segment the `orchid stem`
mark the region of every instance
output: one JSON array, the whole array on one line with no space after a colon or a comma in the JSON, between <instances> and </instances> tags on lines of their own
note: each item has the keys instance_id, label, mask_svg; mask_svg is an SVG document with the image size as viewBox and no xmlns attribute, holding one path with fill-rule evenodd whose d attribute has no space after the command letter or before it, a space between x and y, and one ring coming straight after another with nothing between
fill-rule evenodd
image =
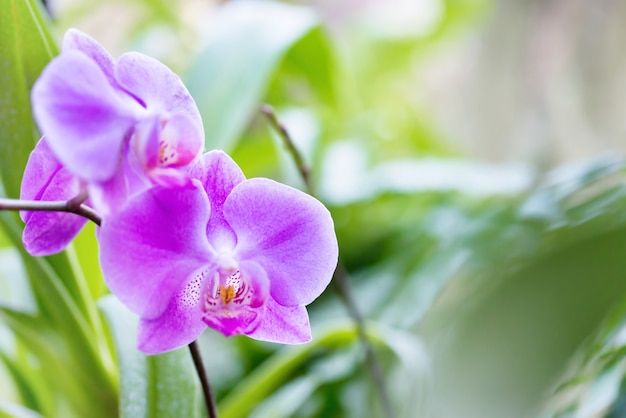
<instances>
[{"instance_id":1,"label":"orchid stem","mask_svg":"<svg viewBox=\"0 0 626 418\"><path fill-rule=\"evenodd\" d=\"M314 188L311 177L311 167L307 164L295 145L287 129L278 119L273 107L267 104L262 105L260 110L265 116L274 130L279 134L294 161L303 180L306 186L308 193L315 196Z\"/></svg>"},{"instance_id":2,"label":"orchid stem","mask_svg":"<svg viewBox=\"0 0 626 418\"><path fill-rule=\"evenodd\" d=\"M52 211L73 213L86 218L90 220L100 227L102 219L94 210L83 203L86 197L81 193L68 201L40 201L0 198L0 210L19 211Z\"/></svg>"},{"instance_id":3,"label":"orchid stem","mask_svg":"<svg viewBox=\"0 0 626 418\"><path fill-rule=\"evenodd\" d=\"M200 352L198 348L197 340L195 340L188 345L190 350L197 373L201 382L202 387L209 418L218 418L217 410L214 396L203 363Z\"/></svg>"},{"instance_id":4,"label":"orchid stem","mask_svg":"<svg viewBox=\"0 0 626 418\"><path fill-rule=\"evenodd\" d=\"M391 418L395 416L384 380L382 369L365 329L365 321L353 299L349 284L349 275L340 258L332 280L343 303L355 323L360 341L365 351L366 361L379 395L382 408L386 418ZM260 109L261 113L265 116L273 129L278 133L296 165L309 194L315 196L314 187L311 176L311 168L305 161L292 139L287 129L278 119L272 105L263 104Z\"/></svg>"}]
</instances>

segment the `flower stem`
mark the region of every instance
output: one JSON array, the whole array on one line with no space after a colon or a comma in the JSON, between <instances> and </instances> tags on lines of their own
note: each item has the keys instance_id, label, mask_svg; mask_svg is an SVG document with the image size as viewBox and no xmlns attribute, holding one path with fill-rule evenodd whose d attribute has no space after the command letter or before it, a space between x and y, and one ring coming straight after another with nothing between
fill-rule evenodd
<instances>
[{"instance_id":1,"label":"flower stem","mask_svg":"<svg viewBox=\"0 0 626 418\"><path fill-rule=\"evenodd\" d=\"M100 227L102 218L91 208L82 203L85 199L82 193L67 201L38 201L0 198L0 210L21 211L52 211L73 213L86 218L90 220Z\"/></svg>"},{"instance_id":2,"label":"flower stem","mask_svg":"<svg viewBox=\"0 0 626 418\"><path fill-rule=\"evenodd\" d=\"M311 177L311 168L305 161L293 142L289 133L285 126L279 121L272 106L265 104L262 105L260 110L265 116L274 130L279 134L293 159L306 186L308 193L313 196L315 195L314 188Z\"/></svg>"},{"instance_id":3,"label":"flower stem","mask_svg":"<svg viewBox=\"0 0 626 418\"><path fill-rule=\"evenodd\" d=\"M365 351L367 365L377 390L385 417L390 418L395 416L384 380L384 376L379 362L366 331L364 319L354 301L349 285L349 275L340 258L334 274L332 282L348 312L356 326L359 339ZM311 175L311 169L306 162L295 145L287 129L278 119L272 106L265 104L259 109L267 119L272 128L279 134L294 161L305 184L307 191L310 195L315 196Z\"/></svg>"},{"instance_id":4,"label":"flower stem","mask_svg":"<svg viewBox=\"0 0 626 418\"><path fill-rule=\"evenodd\" d=\"M209 418L218 418L217 410L214 396L204 367L199 349L198 350L197 340L195 340L188 345L190 350L197 373L201 382L202 387Z\"/></svg>"}]
</instances>

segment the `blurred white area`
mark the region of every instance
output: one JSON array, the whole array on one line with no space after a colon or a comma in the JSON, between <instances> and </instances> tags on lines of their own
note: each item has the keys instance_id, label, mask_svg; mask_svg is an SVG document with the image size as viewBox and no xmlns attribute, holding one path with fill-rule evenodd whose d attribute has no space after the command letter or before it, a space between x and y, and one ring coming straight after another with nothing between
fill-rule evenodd
<instances>
[{"instance_id":1,"label":"blurred white area","mask_svg":"<svg viewBox=\"0 0 626 418\"><path fill-rule=\"evenodd\" d=\"M324 174L320 186L320 193L325 200L339 205L373 197L386 192L401 193L433 192L450 191L476 196L505 195L513 195L521 193L529 187L534 179L531 166L520 164L488 164L473 162L431 158L394 160L372 166L368 165L368 157L363 148L357 142L347 140L333 144L330 148L322 170Z\"/></svg>"}]
</instances>

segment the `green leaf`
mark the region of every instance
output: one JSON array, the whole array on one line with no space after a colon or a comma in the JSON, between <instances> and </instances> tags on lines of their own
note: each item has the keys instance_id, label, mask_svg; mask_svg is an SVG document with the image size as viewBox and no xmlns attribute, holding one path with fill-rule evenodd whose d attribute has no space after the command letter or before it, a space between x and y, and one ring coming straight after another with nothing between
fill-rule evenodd
<instances>
[{"instance_id":1,"label":"green leaf","mask_svg":"<svg viewBox=\"0 0 626 418\"><path fill-rule=\"evenodd\" d=\"M229 418L248 417L253 409L285 383L293 372L303 367L315 353L319 353L321 349L331 350L339 346L344 346L355 342L359 337L353 321L334 321L332 325L327 326L314 333L315 337L313 341L307 344L296 346L289 346L279 351L257 368L236 386L231 391L228 396L219 403L219 411L223 416ZM397 356L405 368L415 377L423 368L423 354L421 344L409 334L375 324L368 324L366 328L366 334L371 344L385 347ZM293 387L286 391L296 391L290 395L297 396L302 391L313 390L315 386L327 380L332 380L335 376L328 376L328 369L322 370L318 369L313 371L309 376L312 380L297 381Z\"/></svg>"},{"instance_id":2,"label":"green leaf","mask_svg":"<svg viewBox=\"0 0 626 418\"><path fill-rule=\"evenodd\" d=\"M234 142L246 126L248 121L257 109L273 73L284 55L302 37L316 27L318 20L310 8L288 5L272 2L240 1L225 5L217 17L217 24L212 41L206 50L202 53L185 78L190 91L197 103L203 118L207 149L217 148L229 151L233 148Z\"/></svg>"},{"instance_id":3,"label":"green leaf","mask_svg":"<svg viewBox=\"0 0 626 418\"><path fill-rule=\"evenodd\" d=\"M1 70L0 85L0 171L7 196L18 197L21 178L28 156L38 138L31 113L30 100L30 89L42 69L56 53L56 48L44 23L38 3L33 0L5 0L3 10L0 14L0 66Z\"/></svg>"},{"instance_id":4,"label":"green leaf","mask_svg":"<svg viewBox=\"0 0 626 418\"><path fill-rule=\"evenodd\" d=\"M12 403L6 401L0 400L0 418L5 418L3 417L12 418L41 418L42 416L36 412L19 405Z\"/></svg>"},{"instance_id":5,"label":"green leaf","mask_svg":"<svg viewBox=\"0 0 626 418\"><path fill-rule=\"evenodd\" d=\"M136 340L137 316L128 311L114 296L110 295L100 299L99 304L111 328L118 357L121 381L120 417L167 417L171 416L192 417L198 416L198 381L189 351L185 348L154 356L147 356L136 349Z\"/></svg>"}]
</instances>

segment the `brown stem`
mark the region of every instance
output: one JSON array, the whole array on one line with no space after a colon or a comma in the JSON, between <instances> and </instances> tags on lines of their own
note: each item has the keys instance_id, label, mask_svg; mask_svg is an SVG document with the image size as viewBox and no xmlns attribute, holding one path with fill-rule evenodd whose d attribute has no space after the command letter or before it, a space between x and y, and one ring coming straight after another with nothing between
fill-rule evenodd
<instances>
[{"instance_id":1,"label":"brown stem","mask_svg":"<svg viewBox=\"0 0 626 418\"><path fill-rule=\"evenodd\" d=\"M73 213L88 219L100 226L102 221L101 217L91 208L83 204L85 198L82 193L67 201L38 201L0 198L0 210L21 211L52 211Z\"/></svg>"},{"instance_id":2,"label":"brown stem","mask_svg":"<svg viewBox=\"0 0 626 418\"><path fill-rule=\"evenodd\" d=\"M274 130L279 134L293 159L305 184L309 194L314 195L314 188L311 177L311 168L304 160L302 156L296 147L289 133L286 128L278 119L272 106L265 104L262 105L260 110L265 116Z\"/></svg>"},{"instance_id":3,"label":"brown stem","mask_svg":"<svg viewBox=\"0 0 626 418\"><path fill-rule=\"evenodd\" d=\"M355 322L359 339L365 350L366 362L375 384L385 416L391 418L395 416L384 380L383 372L377 357L365 330L365 322L352 296L349 285L349 273L340 259L339 261L332 280L339 295L349 314ZM288 131L285 127L278 119L272 106L265 104L259 109L265 116L274 130L279 134L296 165L310 195L315 195L311 177L311 169L305 162L302 156L295 145Z\"/></svg>"},{"instance_id":4,"label":"brown stem","mask_svg":"<svg viewBox=\"0 0 626 418\"><path fill-rule=\"evenodd\" d=\"M202 387L209 418L218 418L217 410L214 396L204 367L196 339L192 342L188 346L190 350L197 373L201 382Z\"/></svg>"}]
</instances>

